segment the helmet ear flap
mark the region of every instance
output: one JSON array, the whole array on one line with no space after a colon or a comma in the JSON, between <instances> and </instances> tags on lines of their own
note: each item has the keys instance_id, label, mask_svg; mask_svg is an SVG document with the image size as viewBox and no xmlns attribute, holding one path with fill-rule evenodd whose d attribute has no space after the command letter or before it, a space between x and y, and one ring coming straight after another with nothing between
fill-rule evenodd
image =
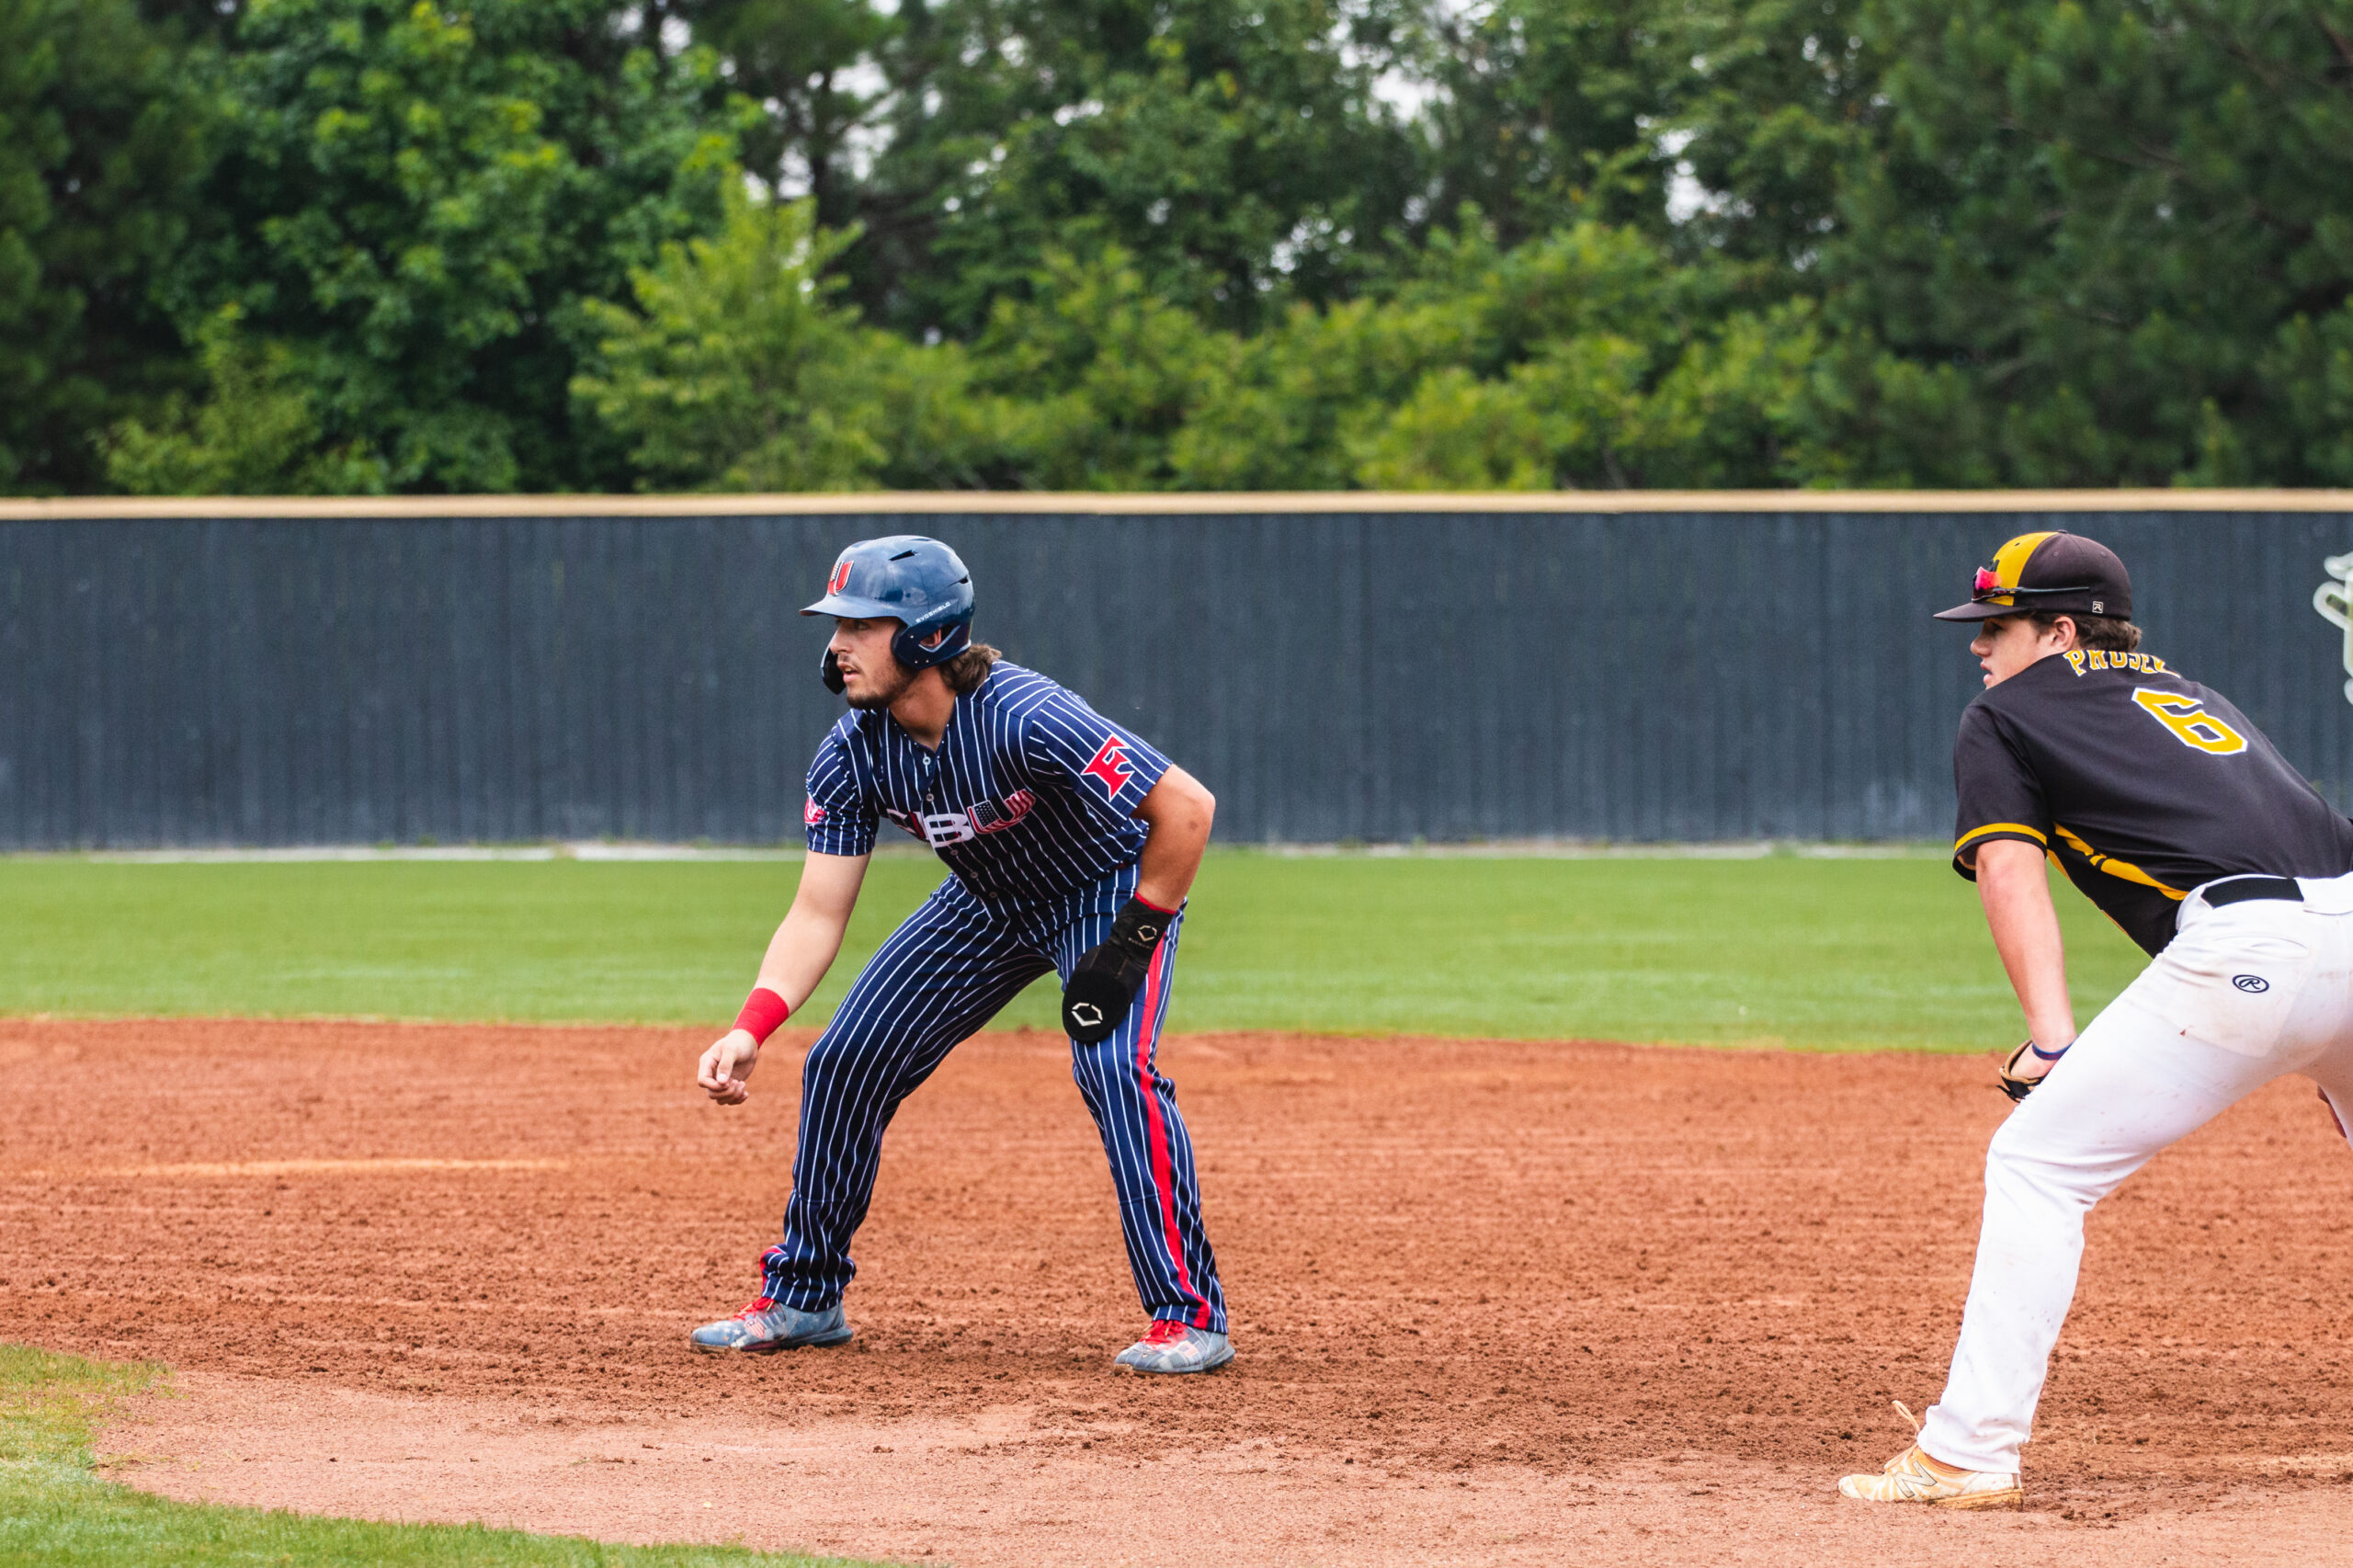
<instances>
[{"instance_id":1,"label":"helmet ear flap","mask_svg":"<svg viewBox=\"0 0 2353 1568\"><path fill-rule=\"evenodd\" d=\"M920 670L947 663L964 651L971 643L969 611L961 618L934 624L904 626L893 635L892 646L894 657L908 669ZM926 637L938 635L937 642L926 644Z\"/></svg>"}]
</instances>

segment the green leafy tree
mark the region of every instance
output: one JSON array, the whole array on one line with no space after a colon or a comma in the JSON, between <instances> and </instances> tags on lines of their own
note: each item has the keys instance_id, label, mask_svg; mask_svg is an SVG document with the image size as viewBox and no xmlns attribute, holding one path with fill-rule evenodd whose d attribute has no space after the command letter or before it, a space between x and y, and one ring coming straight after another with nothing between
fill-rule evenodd
<instances>
[{"instance_id":1,"label":"green leafy tree","mask_svg":"<svg viewBox=\"0 0 2353 1568\"><path fill-rule=\"evenodd\" d=\"M1377 488L1468 490L1661 484L1756 486L1784 483L1819 342L1811 304L1756 305L1737 266L1679 266L1665 243L1631 230L1585 223L1510 251L1472 240L1438 245L1425 275L1386 301L1353 300L1322 312L1302 303L1275 328L1246 338L1212 327L1152 291L1123 253L1052 263L1024 301L1004 300L971 357L972 385L1000 399L980 427L1001 483L1065 489Z\"/></svg>"},{"instance_id":2,"label":"green leafy tree","mask_svg":"<svg viewBox=\"0 0 2353 1568\"><path fill-rule=\"evenodd\" d=\"M672 10L691 27L695 41L720 53L729 87L764 110L745 124L741 153L746 169L776 193L799 190L813 201L817 224L844 231L869 218L858 157L859 136L873 134L887 88L877 62L904 33L906 16L887 14L866 0L685 0Z\"/></svg>"},{"instance_id":3,"label":"green leafy tree","mask_svg":"<svg viewBox=\"0 0 2353 1568\"><path fill-rule=\"evenodd\" d=\"M1327 301L1345 295L1383 252L1421 183L1418 139L1375 96L1375 76L1396 51L1392 20L1379 11L1347 12L1331 0L1189 0L1154 9L1032 0L1022 36L1027 108L957 197L960 206L937 240L950 323L1010 285L1051 251L1118 244L1155 292L1217 324L1247 329L1265 320L1267 301Z\"/></svg>"},{"instance_id":4,"label":"green leafy tree","mask_svg":"<svg viewBox=\"0 0 2353 1568\"><path fill-rule=\"evenodd\" d=\"M870 487L887 458L884 414L872 371L877 337L832 298L839 286L821 276L845 238L815 229L813 203L756 204L738 190L729 196L726 226L716 239L666 244L656 265L632 275L635 312L600 300L587 302L587 313L602 334L597 367L574 379L572 391L631 443L631 457L644 483L660 487L722 490L837 490Z\"/></svg>"},{"instance_id":5,"label":"green leafy tree","mask_svg":"<svg viewBox=\"0 0 2353 1568\"><path fill-rule=\"evenodd\" d=\"M1052 255L1088 256L1116 245L1155 294L1222 325L1247 327L1279 312L1290 299L1337 299L1391 251L1424 182L1421 138L1373 89L1410 49L1409 8L1394 0L905 0L885 22L850 0L745 0L709 6L697 27L769 107L770 128L756 140L783 153L755 167L784 170L782 188L815 194L823 223L860 226L860 244L844 258L854 297L878 324L970 339L987 326L996 300L1027 289Z\"/></svg>"},{"instance_id":6,"label":"green leafy tree","mask_svg":"<svg viewBox=\"0 0 2353 1568\"><path fill-rule=\"evenodd\" d=\"M1721 0L1661 7L1665 51L1682 67L1670 90L1671 107L1660 127L1674 153L1688 210L1678 213L1680 255L1732 257L1763 264L1784 290L1813 293L1821 287L1813 270L1821 254L1840 233L1842 181L1850 168L1874 155L1886 135L1885 76L1891 58L1907 45L1867 11L1867 0Z\"/></svg>"},{"instance_id":7,"label":"green leafy tree","mask_svg":"<svg viewBox=\"0 0 2353 1568\"><path fill-rule=\"evenodd\" d=\"M1130 256L1113 246L1084 265L1068 256L1049 256L1027 299L1003 298L972 355L982 385L1003 396L995 420L996 460L1006 476L1026 488L1150 490L1174 487L1169 444L1231 363L1238 340L1150 290Z\"/></svg>"},{"instance_id":8,"label":"green leafy tree","mask_svg":"<svg viewBox=\"0 0 2353 1568\"><path fill-rule=\"evenodd\" d=\"M126 0L0 0L0 493L95 489L102 464L96 437L107 426L182 383L186 357L168 316L150 294L157 269L186 244L199 210L196 187L205 166L210 132L204 103L186 82L187 57L167 28L150 27Z\"/></svg>"},{"instance_id":9,"label":"green leafy tree","mask_svg":"<svg viewBox=\"0 0 2353 1568\"><path fill-rule=\"evenodd\" d=\"M1659 143L1688 69L1675 54L1659 5L1607 0L1501 0L1487 7L1434 7L1423 52L1437 95L1427 110L1434 140L1432 219L1451 225L1466 208L1506 248L1585 219L1665 229L1666 187L1675 162Z\"/></svg>"},{"instance_id":10,"label":"green leafy tree","mask_svg":"<svg viewBox=\"0 0 2353 1568\"><path fill-rule=\"evenodd\" d=\"M1892 106L1888 133L1842 170L1839 233L1821 253L1837 350L1821 384L1810 449L1820 473L1851 482L1936 484L2341 483L2353 480L2346 437L2346 355L2353 341L2353 6L2341 0L2283 7L2245 0L1873 0L1863 23L1890 65L1880 86Z\"/></svg>"},{"instance_id":11,"label":"green leafy tree","mask_svg":"<svg viewBox=\"0 0 2353 1568\"><path fill-rule=\"evenodd\" d=\"M1665 244L1630 229L1584 223L1507 252L1465 248L1453 264L1449 305L1463 314L1459 358L1426 369L1404 397L1373 401L1347 440L1352 482L1379 489L1480 489L1764 486L1788 482L1785 451L1801 434L1805 376L1819 352L1810 306L1800 303L1760 309L1749 296L1746 269L1727 264L1679 264Z\"/></svg>"},{"instance_id":12,"label":"green leafy tree","mask_svg":"<svg viewBox=\"0 0 2353 1568\"><path fill-rule=\"evenodd\" d=\"M133 416L117 424L106 447L107 477L115 487L138 494L380 494L385 489L385 465L358 440L328 449L314 378L301 373L285 345L257 342L241 330L242 310L232 304L204 324L199 343L205 393L199 400L171 393L153 422Z\"/></svg>"},{"instance_id":13,"label":"green leafy tree","mask_svg":"<svg viewBox=\"0 0 2353 1568\"><path fill-rule=\"evenodd\" d=\"M1345 489L1358 483L1358 466L1368 435L1435 369L1462 366L1472 354L1477 313L1451 290L1418 290L1382 302L1360 298L1324 309L1297 304L1280 326L1241 342L1231 373L1212 382L1170 445L1176 488L1219 490Z\"/></svg>"},{"instance_id":14,"label":"green leafy tree","mask_svg":"<svg viewBox=\"0 0 2353 1568\"><path fill-rule=\"evenodd\" d=\"M643 484L681 490L790 491L978 484L995 449L996 405L972 388L963 352L953 346L925 348L860 324L826 267L855 237L817 227L813 202L754 201L733 184L719 236L664 244L657 265L632 274L633 310L597 300L585 306L601 336L597 359L573 382L574 394L624 440Z\"/></svg>"},{"instance_id":15,"label":"green leafy tree","mask_svg":"<svg viewBox=\"0 0 2353 1568\"><path fill-rule=\"evenodd\" d=\"M2317 317L2301 312L2280 328L2262 367L2280 389L2285 413L2285 460L2281 465L2331 485L2353 485L2353 303L2346 303ZM2210 470L2220 471L2222 463L2211 460Z\"/></svg>"},{"instance_id":16,"label":"green leafy tree","mask_svg":"<svg viewBox=\"0 0 2353 1568\"><path fill-rule=\"evenodd\" d=\"M586 302L625 294L629 266L651 260L661 242L714 224L733 141L713 110L708 59L665 62L629 42L620 7L594 0L478 0L463 14L399 0L253 0L221 73L230 148L210 186L223 223L172 278L185 319L202 322L233 303L254 336L287 350L273 374L309 378L322 451L367 450L394 490L572 489L627 483L621 451L594 421L575 426L568 384L593 335Z\"/></svg>"},{"instance_id":17,"label":"green leafy tree","mask_svg":"<svg viewBox=\"0 0 2353 1568\"><path fill-rule=\"evenodd\" d=\"M2353 482L2353 0L2279 7L2247 0L1500 0L1472 8L1371 0L475 0L458 11L398 0L0 0L0 489L205 490L1007 486L1181 488Z\"/></svg>"}]
</instances>

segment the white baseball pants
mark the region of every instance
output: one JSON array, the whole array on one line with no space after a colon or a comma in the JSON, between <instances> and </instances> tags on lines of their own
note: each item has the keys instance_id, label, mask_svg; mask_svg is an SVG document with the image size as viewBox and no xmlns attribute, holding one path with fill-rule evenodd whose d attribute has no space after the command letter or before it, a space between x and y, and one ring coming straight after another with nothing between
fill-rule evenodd
<instances>
[{"instance_id":1,"label":"white baseball pants","mask_svg":"<svg viewBox=\"0 0 2353 1568\"><path fill-rule=\"evenodd\" d=\"M2306 902L2251 901L2213 907L2197 892L2183 903L2176 939L2087 1028L2044 1081L1998 1130L1989 1145L1982 1233L1958 1345L1943 1396L1927 1414L1919 1444L1935 1460L1971 1470L2016 1473L2058 1335L2076 1289L2086 1211L2159 1152L2275 1077L2300 1073L2318 1082L2342 1128L2353 1128L2353 877L2302 881Z\"/></svg>"}]
</instances>

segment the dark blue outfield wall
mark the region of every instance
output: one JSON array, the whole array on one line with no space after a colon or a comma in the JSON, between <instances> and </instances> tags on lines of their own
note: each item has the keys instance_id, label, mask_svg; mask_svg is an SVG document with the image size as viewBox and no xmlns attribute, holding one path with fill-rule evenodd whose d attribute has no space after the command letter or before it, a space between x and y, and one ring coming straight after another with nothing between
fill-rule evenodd
<instances>
[{"instance_id":1,"label":"dark blue outfield wall","mask_svg":"<svg viewBox=\"0 0 2353 1568\"><path fill-rule=\"evenodd\" d=\"M815 676L824 625L799 618L843 543L876 533L924 531L954 544L975 572L982 637L1065 682L1164 747L1216 790L1224 841L1551 835L1621 839L1940 838L1950 831L1949 737L1977 683L1962 631L1928 621L2008 534L2066 526L2117 547L2132 568L2150 648L2232 696L2342 809L2353 803L2353 710L2342 694L2341 635L2311 608L2325 557L2353 549L2353 510L1893 512L1826 509L1812 511L1213 511L1162 515L924 511L628 516L441 516L167 518L62 517L22 506L0 516L0 843L22 848L620 837L771 842L796 837L807 756L840 707Z\"/></svg>"}]
</instances>

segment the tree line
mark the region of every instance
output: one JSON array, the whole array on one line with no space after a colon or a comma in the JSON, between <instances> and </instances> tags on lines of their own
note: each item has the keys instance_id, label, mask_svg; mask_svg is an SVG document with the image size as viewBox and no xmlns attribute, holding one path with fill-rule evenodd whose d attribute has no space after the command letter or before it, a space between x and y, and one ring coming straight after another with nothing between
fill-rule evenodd
<instances>
[{"instance_id":1,"label":"tree line","mask_svg":"<svg viewBox=\"0 0 2353 1568\"><path fill-rule=\"evenodd\" d=\"M391 493L917 487L1199 489L2353 484L2353 0L0 0L0 489L15 494Z\"/></svg>"}]
</instances>

